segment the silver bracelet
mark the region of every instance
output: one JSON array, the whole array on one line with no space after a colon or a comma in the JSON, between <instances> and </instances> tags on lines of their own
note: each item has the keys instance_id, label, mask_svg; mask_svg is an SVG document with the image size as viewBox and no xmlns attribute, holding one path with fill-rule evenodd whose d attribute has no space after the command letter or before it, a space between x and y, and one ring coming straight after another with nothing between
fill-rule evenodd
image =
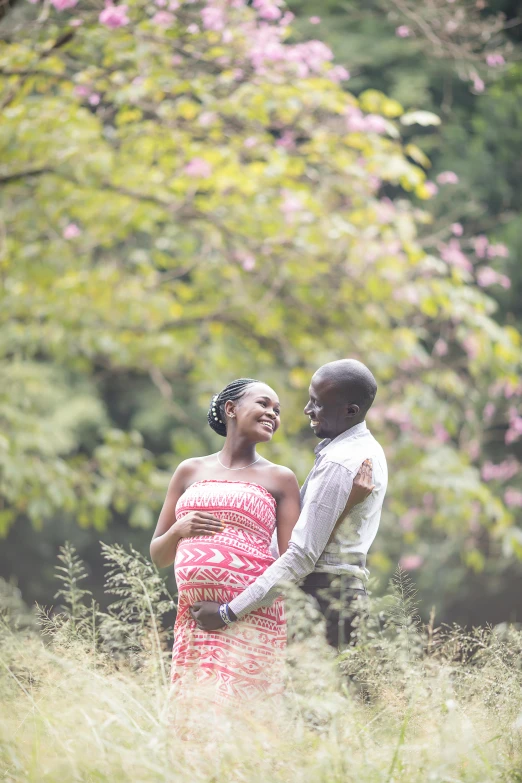
<instances>
[{"instance_id":1,"label":"silver bracelet","mask_svg":"<svg viewBox=\"0 0 522 783\"><path fill-rule=\"evenodd\" d=\"M228 604L222 604L219 608L219 613L222 620L224 624L228 627L229 627L233 624L228 614Z\"/></svg>"}]
</instances>

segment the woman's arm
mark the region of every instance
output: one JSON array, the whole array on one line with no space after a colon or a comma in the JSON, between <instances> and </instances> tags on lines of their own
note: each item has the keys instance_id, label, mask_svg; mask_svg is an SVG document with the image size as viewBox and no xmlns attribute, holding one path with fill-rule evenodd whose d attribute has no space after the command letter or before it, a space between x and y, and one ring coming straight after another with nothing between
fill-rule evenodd
<instances>
[{"instance_id":1,"label":"woman's arm","mask_svg":"<svg viewBox=\"0 0 522 783\"><path fill-rule=\"evenodd\" d=\"M158 568L170 566L174 561L178 544L181 538L204 535L213 535L224 530L224 524L214 515L204 512L189 512L177 521L175 514L176 504L186 488L191 482L193 469L192 460L186 460L177 468L170 482L167 493L150 546L151 559Z\"/></svg>"},{"instance_id":2,"label":"woman's arm","mask_svg":"<svg viewBox=\"0 0 522 783\"><path fill-rule=\"evenodd\" d=\"M351 491L346 505L335 526L329 539L329 543L333 540L338 529L352 509L357 505L363 502L371 493L375 487L372 482L372 463L371 459L366 459L360 467L354 479Z\"/></svg>"},{"instance_id":3,"label":"woman's arm","mask_svg":"<svg viewBox=\"0 0 522 783\"><path fill-rule=\"evenodd\" d=\"M299 486L296 478L293 472L288 469L284 469L280 478L280 488L277 506L277 515L276 519L277 535L279 554L282 555L287 549L293 529L299 517L300 511L300 501Z\"/></svg>"}]
</instances>

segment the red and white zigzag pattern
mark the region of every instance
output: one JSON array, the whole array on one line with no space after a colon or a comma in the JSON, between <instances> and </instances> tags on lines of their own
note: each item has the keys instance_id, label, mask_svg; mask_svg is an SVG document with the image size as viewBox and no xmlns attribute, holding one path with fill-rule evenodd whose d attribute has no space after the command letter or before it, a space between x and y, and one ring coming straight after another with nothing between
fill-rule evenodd
<instances>
[{"instance_id":1,"label":"red and white zigzag pattern","mask_svg":"<svg viewBox=\"0 0 522 783\"><path fill-rule=\"evenodd\" d=\"M276 519L276 501L262 486L246 482L200 481L190 487L177 502L176 515L178 519L191 510L210 510L228 525L223 533L210 536L183 539L178 545L175 568L179 597L172 665L172 681L180 688L187 674L198 683L214 685L216 701L236 698L247 700L279 689L281 653L286 645L286 626L283 603L280 599L270 607L257 610L229 628L212 633L199 631L189 613L188 608L197 601L206 600L228 602L258 577L274 561L268 550Z\"/></svg>"}]
</instances>

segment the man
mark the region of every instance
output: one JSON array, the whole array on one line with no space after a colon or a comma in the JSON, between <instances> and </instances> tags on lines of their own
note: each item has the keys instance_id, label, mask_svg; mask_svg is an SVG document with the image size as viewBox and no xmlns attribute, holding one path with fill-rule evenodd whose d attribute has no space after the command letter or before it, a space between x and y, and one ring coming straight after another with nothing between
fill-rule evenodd
<instances>
[{"instance_id":1,"label":"man","mask_svg":"<svg viewBox=\"0 0 522 783\"><path fill-rule=\"evenodd\" d=\"M301 511L286 552L229 604L221 606L214 602L197 602L190 610L199 627L208 631L216 630L238 620L259 607L270 605L280 593L282 583L304 580L303 590L315 596L326 618L328 642L336 647L349 641L354 613L350 600L365 594L365 583L369 575L366 565L366 555L378 529L388 477L384 452L366 426L365 417L375 398L377 387L374 377L366 366L355 360L341 360L322 365L313 376L309 390L309 400L304 411L316 436L322 439L316 449L315 463L301 490ZM363 502L346 512L354 504L349 501L355 475L362 463L371 459L374 489ZM323 594L328 590L333 593L334 605Z\"/></svg>"}]
</instances>

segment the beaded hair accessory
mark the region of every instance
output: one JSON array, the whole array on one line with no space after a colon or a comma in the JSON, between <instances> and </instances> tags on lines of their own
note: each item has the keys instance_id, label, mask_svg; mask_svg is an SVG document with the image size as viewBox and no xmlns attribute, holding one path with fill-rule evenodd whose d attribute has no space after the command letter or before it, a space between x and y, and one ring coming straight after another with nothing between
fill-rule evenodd
<instances>
[{"instance_id":1,"label":"beaded hair accessory","mask_svg":"<svg viewBox=\"0 0 522 783\"><path fill-rule=\"evenodd\" d=\"M216 399L217 399L219 395L216 395L213 400L211 406L211 412L213 419L217 422L221 421L221 417L218 414L218 409L216 403Z\"/></svg>"}]
</instances>

